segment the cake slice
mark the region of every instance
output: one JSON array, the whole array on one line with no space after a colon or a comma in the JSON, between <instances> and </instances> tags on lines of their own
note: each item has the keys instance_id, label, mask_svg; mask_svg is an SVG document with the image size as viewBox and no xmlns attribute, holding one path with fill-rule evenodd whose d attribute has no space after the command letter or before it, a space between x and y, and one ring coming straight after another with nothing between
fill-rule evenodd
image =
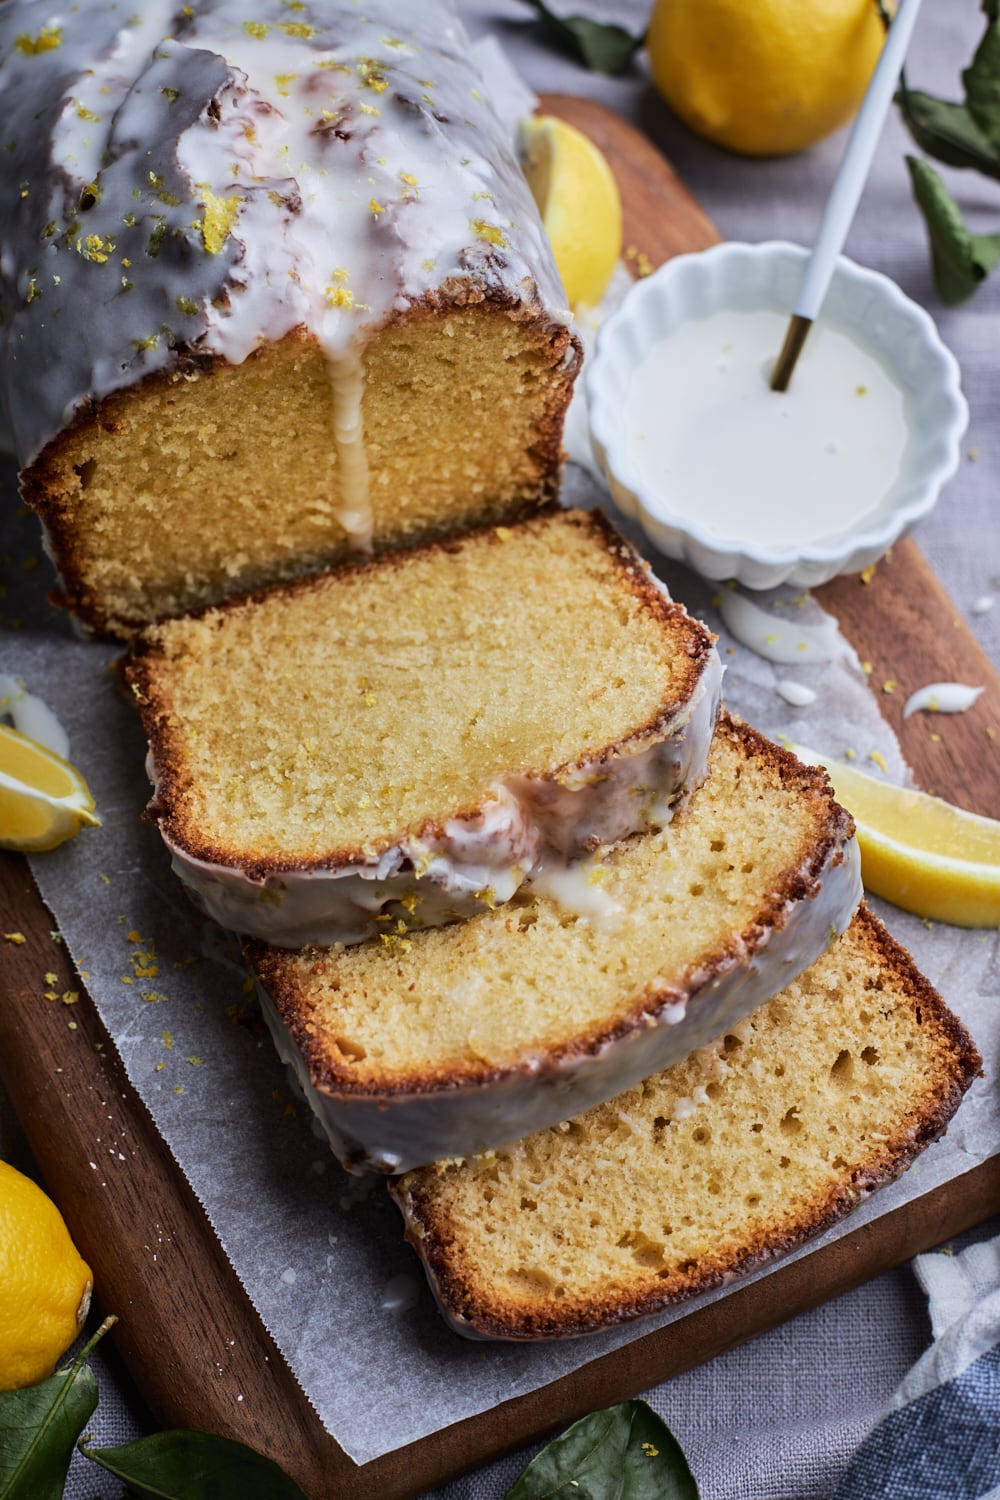
<instances>
[{"instance_id":1,"label":"cake slice","mask_svg":"<svg viewBox=\"0 0 1000 1500\"><path fill-rule=\"evenodd\" d=\"M750 729L723 716L712 745L709 779L663 832L636 836L573 872L544 870L507 905L446 928L417 932L399 922L362 947L288 952L251 943L245 947L279 1051L296 1070L338 1156L349 1167L389 1171L494 1146L578 1112L685 1056L772 996L817 957L849 920L862 894L852 820L833 800L827 780Z\"/></svg>"},{"instance_id":2,"label":"cake slice","mask_svg":"<svg viewBox=\"0 0 1000 1500\"><path fill-rule=\"evenodd\" d=\"M447 1321L469 1337L524 1340L582 1335L658 1312L730 1282L825 1230L902 1171L944 1130L981 1065L970 1036L877 920L863 907L844 936L802 976L742 1023L730 1026L709 1046L597 1108L496 1152L413 1171L391 1188Z\"/></svg>"},{"instance_id":3,"label":"cake slice","mask_svg":"<svg viewBox=\"0 0 1000 1500\"><path fill-rule=\"evenodd\" d=\"M175 869L199 904L223 925L283 945L348 941L446 921L506 901L540 861L558 861L669 820L677 798L704 778L722 671L709 633L668 598L630 545L599 514L552 509L514 526L492 528L290 584L152 627L136 640L124 668L148 735L155 794L149 810L173 855Z\"/></svg>"}]
</instances>

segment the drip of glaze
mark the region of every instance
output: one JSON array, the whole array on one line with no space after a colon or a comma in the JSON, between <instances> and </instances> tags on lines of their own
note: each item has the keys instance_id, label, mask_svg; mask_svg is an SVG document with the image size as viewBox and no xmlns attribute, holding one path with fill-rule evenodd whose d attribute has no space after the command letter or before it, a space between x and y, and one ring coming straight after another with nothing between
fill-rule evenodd
<instances>
[{"instance_id":1,"label":"drip of glaze","mask_svg":"<svg viewBox=\"0 0 1000 1500\"><path fill-rule=\"evenodd\" d=\"M46 747L64 759L69 758L69 737L55 714L41 698L28 692L20 681L8 675L0 674L0 718L6 715L10 717L16 730Z\"/></svg>"},{"instance_id":2,"label":"drip of glaze","mask_svg":"<svg viewBox=\"0 0 1000 1500\"><path fill-rule=\"evenodd\" d=\"M935 682L927 685L915 691L908 699L903 711L904 720L919 711L950 714L965 712L974 705L984 690L982 686L975 686L952 682Z\"/></svg>"},{"instance_id":3,"label":"drip of glaze","mask_svg":"<svg viewBox=\"0 0 1000 1500\"><path fill-rule=\"evenodd\" d=\"M396 1315L402 1315L417 1306L420 1299L421 1285L415 1277L406 1273L400 1273L390 1279L383 1289L380 1306L383 1311Z\"/></svg>"},{"instance_id":4,"label":"drip of glaze","mask_svg":"<svg viewBox=\"0 0 1000 1500\"><path fill-rule=\"evenodd\" d=\"M369 473L364 438L362 402L364 389L364 373L361 359L354 349L342 353L327 351L326 360L332 398L333 427L342 497L338 518L357 549L371 551L373 523L369 484Z\"/></svg>"},{"instance_id":5,"label":"drip of glaze","mask_svg":"<svg viewBox=\"0 0 1000 1500\"><path fill-rule=\"evenodd\" d=\"M812 664L843 659L856 662L855 653L839 631L834 617L826 617L819 625L809 625L771 613L733 589L723 589L719 603L719 610L726 628L737 641L763 658L778 664Z\"/></svg>"},{"instance_id":6,"label":"drip of glaze","mask_svg":"<svg viewBox=\"0 0 1000 1500\"><path fill-rule=\"evenodd\" d=\"M788 679L781 679L775 683L776 692L789 704L796 707L803 707L811 705L817 699L817 692L804 684Z\"/></svg>"},{"instance_id":7,"label":"drip of glaze","mask_svg":"<svg viewBox=\"0 0 1000 1500\"><path fill-rule=\"evenodd\" d=\"M529 883L534 892L551 900L564 910L575 915L592 926L596 931L609 933L615 931L620 924L622 908L599 884L600 867L591 861L547 859L539 866Z\"/></svg>"}]
</instances>

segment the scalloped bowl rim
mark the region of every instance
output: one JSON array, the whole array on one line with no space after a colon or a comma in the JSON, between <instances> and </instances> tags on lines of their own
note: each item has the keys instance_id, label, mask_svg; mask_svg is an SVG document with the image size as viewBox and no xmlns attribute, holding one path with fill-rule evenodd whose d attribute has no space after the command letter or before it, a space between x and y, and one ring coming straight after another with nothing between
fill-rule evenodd
<instances>
[{"instance_id":1,"label":"scalloped bowl rim","mask_svg":"<svg viewBox=\"0 0 1000 1500\"><path fill-rule=\"evenodd\" d=\"M615 424L614 399L621 410L622 391L604 391L613 357L614 340L635 323L647 302L660 300L665 286L690 274L713 273L720 262L790 257L804 265L810 251L788 241L744 242L726 241L705 250L677 255L629 289L623 303L599 330L595 353L584 371L591 434L600 464L608 478L628 492L641 511L662 528L673 528L712 554L737 553L763 568L791 567L798 563L845 566L856 553L871 550L878 556L933 508L945 483L956 473L960 458L960 440L968 425L968 407L961 390L959 362L943 342L931 315L885 274L863 267L842 254L838 259L833 280L872 290L923 333L924 346L938 367L939 383L934 392L941 403L930 447L941 450L936 460L920 470L891 509L866 528L860 523L823 543L779 548L755 544L750 537L721 537L703 530L694 518L669 511L661 501L650 504L647 489L633 468L621 423ZM654 338L639 338L640 347L649 348ZM891 358L881 350L883 362L892 370ZM840 328L852 326L835 319Z\"/></svg>"}]
</instances>

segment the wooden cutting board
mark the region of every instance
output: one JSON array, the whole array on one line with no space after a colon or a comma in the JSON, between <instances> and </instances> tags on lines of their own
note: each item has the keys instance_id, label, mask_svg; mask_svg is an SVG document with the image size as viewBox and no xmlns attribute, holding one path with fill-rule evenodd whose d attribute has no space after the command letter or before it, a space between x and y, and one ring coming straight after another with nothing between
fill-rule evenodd
<instances>
[{"instance_id":1,"label":"wooden cutting board","mask_svg":"<svg viewBox=\"0 0 1000 1500\"><path fill-rule=\"evenodd\" d=\"M1 856L0 903L3 930L24 932L25 946L0 942L0 1072L44 1176L95 1274L101 1307L121 1318L113 1337L139 1389L162 1425L207 1429L243 1441L278 1461L314 1500L403 1500L593 1409L647 1389L833 1296L982 1220L1000 1204L1000 1156L767 1278L534 1392L358 1468L325 1433L250 1304L187 1184L130 1084L88 996L72 1011L77 1029L69 1030L64 1008L38 1003L40 943L60 989L82 987L63 950L48 939L54 923L36 893L24 859ZM915 545L905 541L865 586L856 578L838 580L817 591L863 659L872 662L874 683L899 682L882 704L921 783L974 810L1000 817L1000 781L995 774L995 746L985 731L1000 723L1000 682ZM706 247L720 236L656 149L627 123L594 102L561 96L544 99L543 108L578 125L602 147L618 177L625 209L625 244L654 265L674 254ZM933 721L936 741L921 718L899 723L908 690L936 678L985 683L986 691L968 715ZM131 1142L128 1161L97 1190L87 1163L98 1158L101 1138Z\"/></svg>"}]
</instances>

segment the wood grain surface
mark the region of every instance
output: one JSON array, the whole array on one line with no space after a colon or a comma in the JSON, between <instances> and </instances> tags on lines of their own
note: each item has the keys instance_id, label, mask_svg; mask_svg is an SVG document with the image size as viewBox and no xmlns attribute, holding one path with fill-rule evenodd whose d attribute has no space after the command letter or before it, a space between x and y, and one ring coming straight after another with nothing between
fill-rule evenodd
<instances>
[{"instance_id":1,"label":"wood grain surface","mask_svg":"<svg viewBox=\"0 0 1000 1500\"><path fill-rule=\"evenodd\" d=\"M314 1500L403 1500L601 1405L641 1391L848 1289L986 1217L1000 1200L1000 1157L797 1262L659 1332L647 1335L542 1389L359 1468L323 1429L258 1319L192 1193L131 1086L96 1011L51 930L55 925L36 893L23 858L0 855L2 930L24 933L24 945L0 941L0 1072L41 1170L95 1274L100 1307L120 1315L114 1338L143 1396L162 1424L196 1427L239 1439L276 1459ZM956 677L988 685L980 703L969 715L940 723L941 740L932 740L925 721L903 725L903 749L924 784L978 811L999 813L989 727L1000 722L1000 684L915 546L905 542L867 585L840 579L819 592L863 657L872 662L874 683L895 679L900 686L883 704L895 728L907 690L931 679ZM652 264L684 250L701 248L719 238L710 222L654 148L629 125L595 103L560 96L543 103L592 135L610 159L623 191L627 245ZM49 988L82 992L73 1007L43 999Z\"/></svg>"}]
</instances>

